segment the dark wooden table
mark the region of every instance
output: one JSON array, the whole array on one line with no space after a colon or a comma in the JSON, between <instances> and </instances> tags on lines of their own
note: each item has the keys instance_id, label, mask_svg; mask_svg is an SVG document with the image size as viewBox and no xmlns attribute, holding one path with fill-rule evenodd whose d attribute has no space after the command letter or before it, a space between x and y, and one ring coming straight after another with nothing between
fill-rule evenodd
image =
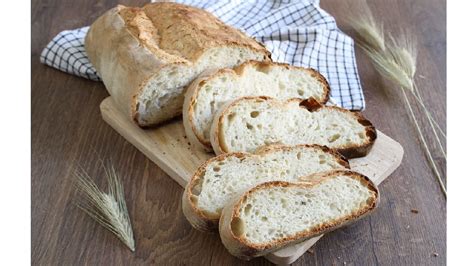
<instances>
[{"instance_id":1,"label":"dark wooden table","mask_svg":"<svg viewBox=\"0 0 474 266\"><path fill-rule=\"evenodd\" d=\"M197 265L223 265L244 263L228 254L220 242L217 234L205 234L192 229L181 212L181 197L183 189L103 121L99 111L99 104L108 95L102 83L95 82L69 75L40 64L39 56L42 49L59 31L88 25L103 12L116 5L117 1L32 0L32 7L32 181L32 263L40 265L69 265L74 264L105 265L178 264ZM365 114L379 129L400 142L405 149L405 156L401 167L381 185L381 204L376 212L355 224L328 234L294 264L349 265L444 265L446 258L446 201L430 168L405 109L396 94L388 92L393 86L379 77L365 56L357 49L358 68L364 88L367 107ZM446 110L446 3L442 0L378 0L369 2L376 16L384 21L387 32L406 27L416 34L419 43L418 82L427 105L441 125L445 126ZM94 222L74 205L76 194L72 184L72 172L78 165L82 166L93 176L104 175L98 158L109 159L123 178L126 196L137 242L136 252L132 253L111 234ZM344 15L338 7L344 0L322 0L322 6L339 21ZM445 164L439 153L435 158L445 176ZM270 264L264 258L253 259L249 264ZM143 1L118 1L127 5L142 5ZM341 28L352 35L350 28L342 23ZM428 125L424 120L420 122L427 129ZM429 137L431 145L435 141Z\"/></svg>"}]
</instances>

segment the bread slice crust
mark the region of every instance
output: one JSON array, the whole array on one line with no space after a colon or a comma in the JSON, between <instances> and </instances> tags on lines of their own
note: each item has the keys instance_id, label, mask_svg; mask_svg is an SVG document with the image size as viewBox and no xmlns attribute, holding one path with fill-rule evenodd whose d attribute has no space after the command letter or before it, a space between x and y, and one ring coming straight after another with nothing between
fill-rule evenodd
<instances>
[{"instance_id":1,"label":"bread slice crust","mask_svg":"<svg viewBox=\"0 0 474 266\"><path fill-rule=\"evenodd\" d=\"M264 60L270 60L270 54L264 46L238 30L226 25L211 14L206 11L189 6L175 3L154 3L146 5L142 8L118 6L106 12L93 23L90 28L85 40L85 48L91 62L97 70L110 94L120 109L142 127L150 127L165 121L181 113L181 106L183 98L183 86L175 89L180 91L170 96L178 106L165 106L164 115L155 121L146 121L140 118L139 109L139 98L147 84L165 69L185 69L193 68L206 53L212 49L224 47L235 47L246 49L262 56Z\"/></svg>"},{"instance_id":2,"label":"bread slice crust","mask_svg":"<svg viewBox=\"0 0 474 266\"><path fill-rule=\"evenodd\" d=\"M359 173L347 170L337 170L313 175L306 177L307 183L293 183L281 181L273 181L260 184L237 197L225 207L222 213L219 225L219 230L222 242L231 254L242 259L248 260L260 256L264 255L290 245L298 243L310 238L318 236L354 222L364 217L372 212L378 205L380 196L377 186L367 177ZM294 187L307 188L311 188L319 185L330 179L342 175L347 176L357 180L372 192L365 205L349 215L318 225L311 226L305 230L288 237L282 237L273 241L261 244L249 242L244 235L235 235L236 228L240 214L240 208L243 202L255 192L275 187L288 188Z\"/></svg>"},{"instance_id":3,"label":"bread slice crust","mask_svg":"<svg viewBox=\"0 0 474 266\"><path fill-rule=\"evenodd\" d=\"M266 102L277 108L286 108L293 103L297 103L300 108L303 108L311 112L316 112L321 109L327 109L348 114L354 118L360 125L364 127L365 135L365 139L363 143L358 145L351 145L349 144L336 147L331 147L347 158L354 158L366 156L374 144L377 137L376 129L369 120L368 120L359 112L347 110L336 106L326 106L321 104L316 100L312 98L302 100L300 99L292 99L285 101L279 101L273 98L266 96L249 96L247 97L242 97L226 104L219 110L213 120L211 130L211 142L214 152L217 154L232 152L227 146L225 142L225 138L223 130L224 121L228 114L232 112L232 108L246 101L253 102ZM326 145L325 143L313 143L315 144ZM281 143L285 145L289 143Z\"/></svg>"},{"instance_id":4,"label":"bread slice crust","mask_svg":"<svg viewBox=\"0 0 474 266\"><path fill-rule=\"evenodd\" d=\"M231 69L221 69L201 75L190 84L185 95L185 99L183 107L183 121L186 133L192 144L197 147L202 148L207 151L212 151L212 146L210 140L204 136L204 132L198 129L196 119L196 113L195 109L201 92L207 85L220 78L229 77L238 80L244 77L245 73L249 73L250 69L254 69L261 72L267 72L271 69L283 69L292 71L296 70L307 73L315 80L315 84L322 85L322 95L312 95L314 96L318 96L317 101L323 104L329 100L330 88L328 83L324 76L314 69L295 66L291 66L285 63L270 62L264 61L266 62L251 60ZM234 93L243 88L237 87L232 88L232 89ZM295 94L292 98L302 99L301 95ZM272 94L278 93L278 89L274 88ZM240 97L249 95L242 91ZM271 96L275 97L275 95L263 95L266 96ZM229 101L235 99L230 98ZM287 100L287 98L279 100ZM230 90L231 88L226 88Z\"/></svg>"},{"instance_id":5,"label":"bread slice crust","mask_svg":"<svg viewBox=\"0 0 474 266\"><path fill-rule=\"evenodd\" d=\"M193 175L185 188L182 199L182 206L184 215L193 227L201 231L205 231L212 232L217 230L219 225L220 213L210 213L203 210L198 207L194 191L202 183L205 172L209 165L226 160L230 157L233 157L241 159L255 157L263 157L269 154L281 151L288 151L303 148L310 150L318 150L323 152L334 158L340 166L342 168L350 169L350 166L348 160L334 150L325 146L315 145L309 145L304 144L292 146L278 145L262 146L255 154L239 152L222 154L208 160L199 167Z\"/></svg>"}]
</instances>

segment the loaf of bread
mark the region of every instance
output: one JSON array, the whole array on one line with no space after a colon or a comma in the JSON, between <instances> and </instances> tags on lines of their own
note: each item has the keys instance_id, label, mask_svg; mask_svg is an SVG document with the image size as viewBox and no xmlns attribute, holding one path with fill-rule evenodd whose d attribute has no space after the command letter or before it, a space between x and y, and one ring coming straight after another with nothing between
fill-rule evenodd
<instances>
[{"instance_id":1,"label":"loaf of bread","mask_svg":"<svg viewBox=\"0 0 474 266\"><path fill-rule=\"evenodd\" d=\"M353 222L375 209L379 198L379 193L376 187L366 176L350 171L343 171L337 170L321 175L311 176L306 179L309 183L291 183L283 181L273 181L261 184L234 198L223 210L219 225L220 236L223 243L231 254L243 259L250 259L305 240L317 236Z\"/></svg>"},{"instance_id":2,"label":"loaf of bread","mask_svg":"<svg viewBox=\"0 0 474 266\"><path fill-rule=\"evenodd\" d=\"M250 61L232 69L223 69L215 71L199 77L190 85L185 95L185 99L183 107L183 121L186 133L191 142L197 146L203 148L208 151L212 150L210 139L210 129L213 117L217 111L226 102L245 96L269 96L281 100L286 100L294 98L298 98L305 99L311 97L315 98L319 103L326 103L329 98L329 86L325 78L318 72L312 69L292 66L280 63Z\"/></svg>"},{"instance_id":3,"label":"loaf of bread","mask_svg":"<svg viewBox=\"0 0 474 266\"><path fill-rule=\"evenodd\" d=\"M273 145L260 148L256 154L242 153L228 153L210 159L200 166L190 180L185 189L182 200L183 212L192 226L199 230L210 231L217 229L222 208L234 196L260 183L277 180L296 182L302 177L314 173L337 169L345 169L350 167L348 161L336 152L326 147L315 145L302 145L292 146Z\"/></svg>"},{"instance_id":4,"label":"loaf of bread","mask_svg":"<svg viewBox=\"0 0 474 266\"><path fill-rule=\"evenodd\" d=\"M156 125L180 114L184 98L184 91L187 85L201 73L206 70L232 67L249 60L265 61L270 59L270 54L262 45L238 30L226 25L208 12L188 6L174 3L152 3L141 8L118 6L108 11L92 24L85 39L85 48L90 61L97 70L110 94L119 108L141 126L146 127Z\"/></svg>"},{"instance_id":5,"label":"loaf of bread","mask_svg":"<svg viewBox=\"0 0 474 266\"><path fill-rule=\"evenodd\" d=\"M305 100L293 99L282 102L269 97L244 97L224 105L217 113L213 120L211 128L211 143L216 154L241 151L254 152L259 146L275 143L290 145L301 144L317 144L327 146L336 150L347 158L351 158L364 156L368 153L376 138L376 131L372 124L359 113L350 111L334 106L324 106L311 98Z\"/></svg>"}]
</instances>

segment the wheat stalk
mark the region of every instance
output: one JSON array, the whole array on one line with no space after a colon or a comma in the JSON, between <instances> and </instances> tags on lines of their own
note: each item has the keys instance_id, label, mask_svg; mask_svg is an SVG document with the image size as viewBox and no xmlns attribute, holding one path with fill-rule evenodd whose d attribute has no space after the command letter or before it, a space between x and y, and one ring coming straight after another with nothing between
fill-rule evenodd
<instances>
[{"instance_id":1,"label":"wheat stalk","mask_svg":"<svg viewBox=\"0 0 474 266\"><path fill-rule=\"evenodd\" d=\"M119 238L130 250L135 251L135 244L130 220L125 200L123 187L114 168L112 167L106 168L102 162L106 176L108 185L108 189L107 193L100 190L93 180L83 168L79 168L74 171L76 179L75 185L85 200L81 203L76 205L100 224Z\"/></svg>"},{"instance_id":2,"label":"wheat stalk","mask_svg":"<svg viewBox=\"0 0 474 266\"><path fill-rule=\"evenodd\" d=\"M431 126L443 155L446 160L446 153L437 133L438 130L442 136L446 138L446 134L433 117L426 107L417 87L415 81L417 51L413 35L407 33L403 34L397 39L390 35L390 39L393 44L386 49L382 23L376 23L370 8L364 0L351 1L352 5L348 9L349 16L345 19L354 26L356 33L356 44L362 48L368 55L378 52L375 56L382 61L388 60L384 57L384 53L389 53L390 59L386 66L388 71L384 74L395 83L400 83L402 87L408 89L414 98L421 106Z\"/></svg>"},{"instance_id":3,"label":"wheat stalk","mask_svg":"<svg viewBox=\"0 0 474 266\"><path fill-rule=\"evenodd\" d=\"M405 101L407 107L408 107L411 117L414 122L416 126L416 128L421 140L426 153L427 153L430 163L433 168L435 175L440 186L445 196L447 195L447 191L443 181L442 180L441 175L438 170L431 153L428 148L427 143L421 131L421 129L416 119L416 117L411 106L406 93L402 88L402 91Z\"/></svg>"},{"instance_id":4,"label":"wheat stalk","mask_svg":"<svg viewBox=\"0 0 474 266\"><path fill-rule=\"evenodd\" d=\"M392 42L387 47L385 51L381 51L376 54L368 49L364 49L373 61L381 74L396 84L399 84L404 89L408 90L421 107L427 118L439 147L445 159L447 158L444 147L437 132L437 128L443 136L446 136L444 132L440 128L439 124L435 121L425 105L415 81L416 65L416 61L417 53L415 44L416 42L408 32L404 34L401 34L398 40L390 36Z\"/></svg>"},{"instance_id":5,"label":"wheat stalk","mask_svg":"<svg viewBox=\"0 0 474 266\"><path fill-rule=\"evenodd\" d=\"M435 121L430 112L426 112L426 114L439 132L446 140L446 134L444 131L436 121ZM416 85L416 83L414 83L415 92L414 99L421 105L422 105L425 110L427 109L424 105L423 99L422 99L420 94Z\"/></svg>"},{"instance_id":6,"label":"wheat stalk","mask_svg":"<svg viewBox=\"0 0 474 266\"><path fill-rule=\"evenodd\" d=\"M420 94L415 82L417 55L416 42L412 35L408 33L403 33L397 39L390 35L388 44L385 41L382 24L376 23L372 13L365 0L361 0L357 2L357 7L351 6L348 21L352 24L356 32L356 43L366 53L373 63L376 69L382 76L396 84L400 87L403 95L406 106L417 130L422 146L428 157L430 164L440 185L446 197L446 189L424 136L418 123L410 102L407 96L406 91L410 92L422 109L429 122L443 156L446 160L446 154L438 134L437 129L445 137L446 135L426 107ZM360 13L355 16L354 12Z\"/></svg>"},{"instance_id":7,"label":"wheat stalk","mask_svg":"<svg viewBox=\"0 0 474 266\"><path fill-rule=\"evenodd\" d=\"M417 101L421 106L426 116L437 141L439 148L443 155L445 159L447 158L446 153L439 137L436 129L434 120L431 114L425 105L415 81L416 66L417 52L416 45L416 41L413 35L409 33L405 33L400 35L398 39L393 38L393 36L390 36L392 44L386 49L392 52L397 63L411 79L412 87L410 91L412 95ZM439 124L437 129L440 129ZM441 131L444 135L445 136L444 132Z\"/></svg>"}]
</instances>

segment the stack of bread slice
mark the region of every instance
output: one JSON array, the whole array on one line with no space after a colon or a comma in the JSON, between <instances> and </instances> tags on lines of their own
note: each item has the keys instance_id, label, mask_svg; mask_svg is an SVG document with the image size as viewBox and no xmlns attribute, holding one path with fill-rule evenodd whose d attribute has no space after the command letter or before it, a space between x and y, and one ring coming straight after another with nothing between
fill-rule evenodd
<instances>
[{"instance_id":1,"label":"stack of bread slice","mask_svg":"<svg viewBox=\"0 0 474 266\"><path fill-rule=\"evenodd\" d=\"M183 212L193 226L204 231L210 231L218 228L219 219L222 210L230 199L242 192L260 183L277 180L291 182L297 181L302 177L318 172L340 169L349 169L349 163L344 157L332 150L323 146L315 145L298 145L294 146L272 145L260 149L255 154L238 152L222 154L207 161L195 172L187 186L183 196Z\"/></svg>"},{"instance_id":2,"label":"stack of bread slice","mask_svg":"<svg viewBox=\"0 0 474 266\"><path fill-rule=\"evenodd\" d=\"M225 24L206 11L175 3L155 3L139 8L119 6L110 10L93 23L85 39L85 46L89 59L97 70L118 107L142 128L158 125L182 113L185 132L195 148L215 152L218 156L209 160L196 170L185 190L182 203L184 214L194 228L205 231L219 230L223 243L233 255L246 259L258 256L338 228L371 212L376 206L379 196L376 186L366 177L351 170L347 158L366 156L377 137L374 126L359 113L327 105L330 93L329 84L320 73L312 69L273 62L265 47L242 32Z\"/></svg>"},{"instance_id":3,"label":"stack of bread slice","mask_svg":"<svg viewBox=\"0 0 474 266\"><path fill-rule=\"evenodd\" d=\"M186 93L183 108L183 121L186 134L195 146L209 151L213 149L216 154L240 151L253 152L260 146L275 143L294 145L299 144L319 144L333 148L349 158L365 156L372 146L376 138L376 131L372 124L359 113L332 106L325 106L329 96L329 85L323 76L316 71L311 69L291 66L279 63L250 61L232 69L221 69L201 76L191 83Z\"/></svg>"},{"instance_id":4,"label":"stack of bread slice","mask_svg":"<svg viewBox=\"0 0 474 266\"><path fill-rule=\"evenodd\" d=\"M192 226L201 231L219 231L223 243L232 255L245 259L250 259L331 231L365 216L375 209L379 200L379 192L374 183L365 176L349 170L349 162L335 151L324 146L310 145L284 146L273 145L257 151L255 154L245 153L226 153L210 159L197 170L186 187L182 200L183 212Z\"/></svg>"},{"instance_id":5,"label":"stack of bread slice","mask_svg":"<svg viewBox=\"0 0 474 266\"><path fill-rule=\"evenodd\" d=\"M184 215L194 228L204 231L219 231L223 243L232 255L244 259L251 259L322 234L354 221L373 211L379 199L377 187L365 176L350 170L348 158L363 157L369 152L377 137L375 127L358 112L353 112L334 106L327 106L330 89L324 77L315 70L278 63L250 61L231 69L221 69L207 72L201 75L190 84L185 95L183 110L183 121L186 134L195 148L214 152L217 156L202 164L193 175L185 189L182 202Z\"/></svg>"},{"instance_id":6,"label":"stack of bread slice","mask_svg":"<svg viewBox=\"0 0 474 266\"><path fill-rule=\"evenodd\" d=\"M182 205L184 214L194 228L204 231L214 231L218 229L223 243L232 255L244 259L250 259L327 232L354 221L371 212L377 205L379 193L375 185L366 177L351 170L347 158L363 157L369 152L376 138L376 131L373 125L358 112L353 112L334 106L326 106L330 89L324 77L314 70L278 63L250 61L231 69L221 69L204 73L192 82L186 91L183 109L183 121L186 134L196 149L213 150L218 156L211 159L199 167L191 178L183 195Z\"/></svg>"}]
</instances>

